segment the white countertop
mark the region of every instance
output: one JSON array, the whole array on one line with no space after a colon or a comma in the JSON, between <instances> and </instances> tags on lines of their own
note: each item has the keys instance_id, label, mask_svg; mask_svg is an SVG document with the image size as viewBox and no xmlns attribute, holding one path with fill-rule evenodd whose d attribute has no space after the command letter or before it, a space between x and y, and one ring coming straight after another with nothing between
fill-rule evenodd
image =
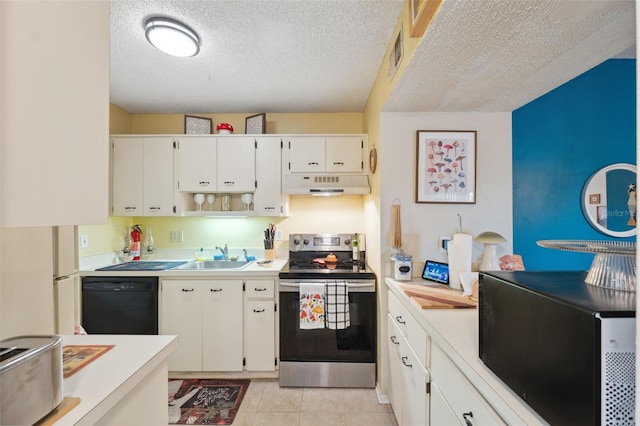
<instances>
[{"instance_id":1,"label":"white countertop","mask_svg":"<svg viewBox=\"0 0 640 426\"><path fill-rule=\"evenodd\" d=\"M280 271L287 263L287 259L275 259L271 265L267 266L260 266L256 261L252 261L247 267L236 269L220 269L198 270L176 269L145 271L97 271L95 270L109 265L101 265L94 268L87 268L79 271L80 276L91 276L128 277L132 276L141 277L147 276L170 277L227 277L232 276L236 277L241 276L277 276ZM194 259L153 259L152 261L191 261Z\"/></svg>"},{"instance_id":2,"label":"white countertop","mask_svg":"<svg viewBox=\"0 0 640 426\"><path fill-rule=\"evenodd\" d=\"M549 424L521 399L491 371L484 364L479 357L479 328L478 309L421 309L420 305L405 294L399 286L407 284L416 285L424 285L424 280L398 281L386 276L385 281L389 290L393 292L431 337L432 342L440 346L484 398L490 402L492 406L508 424L544 425Z\"/></svg>"},{"instance_id":3,"label":"white countertop","mask_svg":"<svg viewBox=\"0 0 640 426\"><path fill-rule=\"evenodd\" d=\"M110 410L134 387L139 383L164 360L177 346L177 337L168 335L151 336L143 335L63 335L63 345L114 345L114 347L63 381L63 392L65 397L79 397L81 402L54 424L56 425L94 424Z\"/></svg>"}]
</instances>

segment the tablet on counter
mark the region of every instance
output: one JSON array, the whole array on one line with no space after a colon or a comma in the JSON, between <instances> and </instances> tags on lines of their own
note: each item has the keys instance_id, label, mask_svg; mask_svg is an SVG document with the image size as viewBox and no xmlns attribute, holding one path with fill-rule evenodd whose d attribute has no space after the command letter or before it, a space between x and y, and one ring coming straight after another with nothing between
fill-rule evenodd
<instances>
[{"instance_id":1,"label":"tablet on counter","mask_svg":"<svg viewBox=\"0 0 640 426\"><path fill-rule=\"evenodd\" d=\"M449 267L447 263L437 262L438 261L426 260L424 268L422 274L423 279L435 282L441 284L449 285Z\"/></svg>"}]
</instances>

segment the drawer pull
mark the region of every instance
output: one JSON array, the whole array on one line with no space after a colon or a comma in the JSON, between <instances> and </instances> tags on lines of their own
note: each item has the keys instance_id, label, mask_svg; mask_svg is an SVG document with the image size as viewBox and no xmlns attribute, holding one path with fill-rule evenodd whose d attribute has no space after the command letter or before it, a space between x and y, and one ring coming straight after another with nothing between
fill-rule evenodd
<instances>
[{"instance_id":1,"label":"drawer pull","mask_svg":"<svg viewBox=\"0 0 640 426\"><path fill-rule=\"evenodd\" d=\"M398 343L397 338L395 335L390 337L391 342L396 345L399 345L399 341Z\"/></svg>"},{"instance_id":2,"label":"drawer pull","mask_svg":"<svg viewBox=\"0 0 640 426\"><path fill-rule=\"evenodd\" d=\"M268 289L266 288L254 288L254 291L258 291L260 292L265 291Z\"/></svg>"},{"instance_id":3,"label":"drawer pull","mask_svg":"<svg viewBox=\"0 0 640 426\"><path fill-rule=\"evenodd\" d=\"M403 365L407 366L408 367L412 368L412 364L407 363L408 357L405 356L401 358Z\"/></svg>"},{"instance_id":4,"label":"drawer pull","mask_svg":"<svg viewBox=\"0 0 640 426\"><path fill-rule=\"evenodd\" d=\"M473 426L473 424L469 419L469 418L473 418L473 416L472 412L467 412L469 413L463 413L463 417L466 426Z\"/></svg>"},{"instance_id":5,"label":"drawer pull","mask_svg":"<svg viewBox=\"0 0 640 426\"><path fill-rule=\"evenodd\" d=\"M208 181L199 181L199 185L204 186L208 185L211 183Z\"/></svg>"},{"instance_id":6,"label":"drawer pull","mask_svg":"<svg viewBox=\"0 0 640 426\"><path fill-rule=\"evenodd\" d=\"M337 165L344 165L344 163L342 162L335 162L332 164Z\"/></svg>"},{"instance_id":7,"label":"drawer pull","mask_svg":"<svg viewBox=\"0 0 640 426\"><path fill-rule=\"evenodd\" d=\"M153 211L156 210L160 210L160 207L149 207L149 210Z\"/></svg>"},{"instance_id":8,"label":"drawer pull","mask_svg":"<svg viewBox=\"0 0 640 426\"><path fill-rule=\"evenodd\" d=\"M309 162L308 165L319 165L319 163L317 162Z\"/></svg>"},{"instance_id":9,"label":"drawer pull","mask_svg":"<svg viewBox=\"0 0 640 426\"><path fill-rule=\"evenodd\" d=\"M184 289L184 288L180 291L185 292L193 292L194 290L193 288L189 289Z\"/></svg>"},{"instance_id":10,"label":"drawer pull","mask_svg":"<svg viewBox=\"0 0 640 426\"><path fill-rule=\"evenodd\" d=\"M127 206L126 205L125 210L134 210L137 208L134 206Z\"/></svg>"},{"instance_id":11,"label":"drawer pull","mask_svg":"<svg viewBox=\"0 0 640 426\"><path fill-rule=\"evenodd\" d=\"M213 288L209 290L212 292L218 292L222 291L222 288L217 289L213 289Z\"/></svg>"},{"instance_id":12,"label":"drawer pull","mask_svg":"<svg viewBox=\"0 0 640 426\"><path fill-rule=\"evenodd\" d=\"M395 317L397 322L401 324L406 324L406 323L402 318L401 316L397 316Z\"/></svg>"},{"instance_id":13,"label":"drawer pull","mask_svg":"<svg viewBox=\"0 0 640 426\"><path fill-rule=\"evenodd\" d=\"M260 313L265 312L265 309L261 309L257 310L258 309L253 309L253 312L256 313Z\"/></svg>"},{"instance_id":14,"label":"drawer pull","mask_svg":"<svg viewBox=\"0 0 640 426\"><path fill-rule=\"evenodd\" d=\"M224 183L223 181L224 185L233 185L236 183L233 181L224 181Z\"/></svg>"}]
</instances>

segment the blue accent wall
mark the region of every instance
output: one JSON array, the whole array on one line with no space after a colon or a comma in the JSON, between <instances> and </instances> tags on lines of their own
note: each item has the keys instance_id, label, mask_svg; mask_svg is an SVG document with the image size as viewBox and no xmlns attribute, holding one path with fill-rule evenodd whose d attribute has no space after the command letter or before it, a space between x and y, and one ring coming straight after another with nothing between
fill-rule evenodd
<instances>
[{"instance_id":1,"label":"blue accent wall","mask_svg":"<svg viewBox=\"0 0 640 426\"><path fill-rule=\"evenodd\" d=\"M588 178L599 169L613 163L636 163L636 59L612 59L603 63L516 110L512 114L513 184L513 252L522 255L526 270L579 270L588 269L593 259L593 254L558 251L537 246L537 240L580 239L609 240L615 239L593 229L583 216L581 205L581 191Z\"/></svg>"}]
</instances>

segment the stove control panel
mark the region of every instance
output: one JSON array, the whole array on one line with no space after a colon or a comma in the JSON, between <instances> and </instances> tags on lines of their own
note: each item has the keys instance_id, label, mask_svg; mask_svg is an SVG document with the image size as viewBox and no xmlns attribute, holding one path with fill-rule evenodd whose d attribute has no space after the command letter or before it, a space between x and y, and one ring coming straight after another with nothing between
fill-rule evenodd
<instances>
[{"instance_id":1,"label":"stove control panel","mask_svg":"<svg viewBox=\"0 0 640 426\"><path fill-rule=\"evenodd\" d=\"M289 250L293 252L302 251L316 251L320 252L341 251L346 251L351 250L351 243L353 239L353 234L290 234L289 239Z\"/></svg>"}]
</instances>

